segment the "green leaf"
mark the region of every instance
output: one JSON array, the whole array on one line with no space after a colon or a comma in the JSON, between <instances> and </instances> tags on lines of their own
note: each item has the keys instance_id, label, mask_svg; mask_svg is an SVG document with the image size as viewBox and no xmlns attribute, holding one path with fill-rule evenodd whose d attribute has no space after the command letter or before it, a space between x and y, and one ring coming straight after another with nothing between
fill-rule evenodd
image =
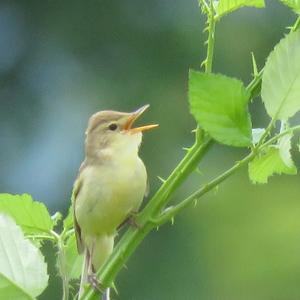
<instances>
[{"instance_id":1,"label":"green leaf","mask_svg":"<svg viewBox=\"0 0 300 300\"><path fill-rule=\"evenodd\" d=\"M29 295L26 292L16 285L2 274L0 272L0 290L1 298L4 299L8 299L27 300L32 300L35 298L33 298Z\"/></svg>"},{"instance_id":2,"label":"green leaf","mask_svg":"<svg viewBox=\"0 0 300 300\"><path fill-rule=\"evenodd\" d=\"M20 225L25 233L30 234L45 232L46 233L52 230L54 223L46 207L43 203L39 202L33 200L31 196L27 194L20 195L0 194L0 213L4 213L10 215L15 221L19 225Z\"/></svg>"},{"instance_id":3,"label":"green leaf","mask_svg":"<svg viewBox=\"0 0 300 300\"><path fill-rule=\"evenodd\" d=\"M294 115L300 108L300 30L289 34L277 44L273 51L269 56L267 60L262 79L262 86L261 95L267 111L271 117L277 120L286 120Z\"/></svg>"},{"instance_id":4,"label":"green leaf","mask_svg":"<svg viewBox=\"0 0 300 300\"><path fill-rule=\"evenodd\" d=\"M68 238L66 245L65 251L66 259L67 273L70 279L76 279L80 277L82 268L83 260L83 255L79 255L77 250L76 239L74 234Z\"/></svg>"},{"instance_id":5,"label":"green leaf","mask_svg":"<svg viewBox=\"0 0 300 300\"><path fill-rule=\"evenodd\" d=\"M217 18L219 18L229 13L242 7L249 6L260 8L266 7L265 6L264 0L220 0L217 6L216 13L217 11Z\"/></svg>"},{"instance_id":6,"label":"green leaf","mask_svg":"<svg viewBox=\"0 0 300 300\"><path fill-rule=\"evenodd\" d=\"M295 13L300 14L300 0L280 0L282 3L286 5L294 11Z\"/></svg>"},{"instance_id":7,"label":"green leaf","mask_svg":"<svg viewBox=\"0 0 300 300\"><path fill-rule=\"evenodd\" d=\"M287 134L280 138L278 142L279 154L282 160L287 167L291 168L295 168L294 162L293 162L290 151L291 149L291 142L292 134Z\"/></svg>"},{"instance_id":8,"label":"green leaf","mask_svg":"<svg viewBox=\"0 0 300 300\"><path fill-rule=\"evenodd\" d=\"M251 133L251 122L247 104L250 96L243 85L242 81L217 74L209 74L198 72L191 70L189 77L189 100L191 112L199 124L216 140L221 143L234 146L242 147L250 145L252 140Z\"/></svg>"},{"instance_id":9,"label":"green leaf","mask_svg":"<svg viewBox=\"0 0 300 300\"><path fill-rule=\"evenodd\" d=\"M267 183L269 177L275 174L287 174L294 175L298 172L295 166L290 167L286 166L281 157L278 148L273 146L269 146L263 153L258 156L252 161L249 164L249 168L248 168L250 180L254 183Z\"/></svg>"},{"instance_id":10,"label":"green leaf","mask_svg":"<svg viewBox=\"0 0 300 300\"><path fill-rule=\"evenodd\" d=\"M14 223L13 219L6 215L0 215L0 273L32 297L36 297L42 293L47 286L48 282L47 266L41 253L32 243L25 238L21 229L21 228ZM1 297L3 299L11 299L3 296L2 291L0 291ZM2 284L5 288L5 279ZM23 298L27 300L31 298Z\"/></svg>"}]
</instances>

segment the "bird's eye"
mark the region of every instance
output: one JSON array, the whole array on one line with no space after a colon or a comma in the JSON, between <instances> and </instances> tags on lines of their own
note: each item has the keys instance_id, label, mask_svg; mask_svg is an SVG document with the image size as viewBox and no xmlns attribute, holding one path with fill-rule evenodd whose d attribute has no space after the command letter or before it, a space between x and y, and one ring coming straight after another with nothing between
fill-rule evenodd
<instances>
[{"instance_id":1,"label":"bird's eye","mask_svg":"<svg viewBox=\"0 0 300 300\"><path fill-rule=\"evenodd\" d=\"M113 123L108 126L109 130L114 131L118 128L117 124Z\"/></svg>"}]
</instances>

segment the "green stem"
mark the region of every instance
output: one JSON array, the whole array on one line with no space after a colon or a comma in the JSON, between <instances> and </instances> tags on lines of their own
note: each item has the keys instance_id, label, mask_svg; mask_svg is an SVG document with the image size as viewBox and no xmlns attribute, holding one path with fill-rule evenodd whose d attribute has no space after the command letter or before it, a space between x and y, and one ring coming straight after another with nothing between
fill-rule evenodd
<instances>
[{"instance_id":1,"label":"green stem","mask_svg":"<svg viewBox=\"0 0 300 300\"><path fill-rule=\"evenodd\" d=\"M256 153L253 151L248 155L240 161L238 162L232 167L208 183L185 199L181 201L178 205L171 207L166 211L166 215L167 215L169 220L173 219L177 214L189 205L194 202L198 200L204 195L216 187L222 182L237 171L239 169L249 162L255 157ZM167 217L161 219L162 222L167 221Z\"/></svg>"},{"instance_id":2,"label":"green stem","mask_svg":"<svg viewBox=\"0 0 300 300\"><path fill-rule=\"evenodd\" d=\"M64 243L63 234L59 235L54 231L50 231L54 238L55 237L57 249L58 249L58 255L57 253L58 259L57 258L59 273L62 280L63 294L62 300L68 300L69 298L69 279L66 264L65 246Z\"/></svg>"},{"instance_id":3,"label":"green stem","mask_svg":"<svg viewBox=\"0 0 300 300\"><path fill-rule=\"evenodd\" d=\"M200 145L196 142L190 149L182 160L152 198L144 209L137 217L136 221L139 225L138 228L129 228L128 230L121 239L114 250L110 258L103 267L97 273L97 278L99 278L102 285L106 287L111 285L118 272L122 269L129 257L144 238L156 225L151 222L151 220L161 213L162 208L167 204L170 196L181 184L187 177L198 165L201 160L212 143L211 139L208 138ZM96 291L88 287L81 299L87 300L88 299L97 299Z\"/></svg>"},{"instance_id":4,"label":"green stem","mask_svg":"<svg viewBox=\"0 0 300 300\"><path fill-rule=\"evenodd\" d=\"M201 129L197 127L196 136L196 142L188 151L186 155L183 159L156 193L142 212L138 215L136 220L140 228L129 228L118 243L109 259L101 269L97 273L97 277L105 288L110 286L118 273L124 266L128 259L148 233L159 224L155 220L161 220L160 217L166 215L161 212L169 201L170 196L196 167L199 163L212 143L211 139L207 137L201 145L202 140L201 135ZM209 31L206 62L205 67L206 72L211 72L212 68L214 42L215 20L211 19L208 27ZM238 164L224 174L214 180L199 191L200 196L206 193L216 185L224 180L232 174L239 168L246 163L244 160ZM249 91L249 97L252 97L260 88L262 74L262 70L253 80L246 89ZM98 299L97 291L88 286L81 299L86 300ZM184 201L183 207L191 200Z\"/></svg>"},{"instance_id":5,"label":"green stem","mask_svg":"<svg viewBox=\"0 0 300 300\"><path fill-rule=\"evenodd\" d=\"M300 26L300 17L299 15L295 23L291 28L290 31L296 31Z\"/></svg>"},{"instance_id":6,"label":"green stem","mask_svg":"<svg viewBox=\"0 0 300 300\"><path fill-rule=\"evenodd\" d=\"M268 126L264 132L259 142L258 141L258 146L261 146L264 142L267 137L268 136L275 125L277 120L278 115L280 112L281 107L280 106L278 110L271 120ZM290 26L290 32L293 32L297 30L300 26L300 17L298 17L295 23L291 28ZM263 70L261 70L261 76L262 78L262 74Z\"/></svg>"},{"instance_id":7,"label":"green stem","mask_svg":"<svg viewBox=\"0 0 300 300\"><path fill-rule=\"evenodd\" d=\"M254 78L249 84L247 87L247 89L250 93L250 99L254 98L254 97L259 95L261 87L261 83L263 72L263 68Z\"/></svg>"},{"instance_id":8,"label":"green stem","mask_svg":"<svg viewBox=\"0 0 300 300\"><path fill-rule=\"evenodd\" d=\"M213 2L214 1L210 0L210 4L209 7L205 1L198 2L202 4L207 15L207 27L204 31L208 30L208 40L206 41L207 47L207 53L206 57L204 61L201 65L205 64L205 72L207 73L211 73L212 71L212 66L214 50L215 36L215 24L214 13Z\"/></svg>"},{"instance_id":9,"label":"green stem","mask_svg":"<svg viewBox=\"0 0 300 300\"><path fill-rule=\"evenodd\" d=\"M29 235L26 235L27 238L34 240L36 239L43 240L55 241L56 239L51 235L34 234L33 234Z\"/></svg>"},{"instance_id":10,"label":"green stem","mask_svg":"<svg viewBox=\"0 0 300 300\"><path fill-rule=\"evenodd\" d=\"M266 142L260 146L257 145L249 155L248 155L229 169L216 178L211 181L198 190L175 206L168 208L165 213L160 216L159 218L155 219L155 222L161 225L162 224L173 219L177 214L189 205L194 202L200 199L205 194L210 191L226 179L233 174L239 169L251 161L256 156L257 152L261 151L262 149L275 142L279 139L287 134L300 130L300 125L286 129L288 130L283 131L270 139Z\"/></svg>"},{"instance_id":11,"label":"green stem","mask_svg":"<svg viewBox=\"0 0 300 300\"><path fill-rule=\"evenodd\" d=\"M275 142L282 137L287 134L292 133L295 131L296 131L300 130L300 125L299 125L289 128L273 137L259 147L259 151L260 150L269 145L270 145Z\"/></svg>"},{"instance_id":12,"label":"green stem","mask_svg":"<svg viewBox=\"0 0 300 300\"><path fill-rule=\"evenodd\" d=\"M211 139L206 137L206 141L200 145L201 138L197 139L194 145L164 183L153 197L145 208L137 217L137 222L140 228L129 228L117 245L109 259L101 269L97 272L97 276L104 287L110 286L118 273L120 271L136 248L148 233L155 227L161 223L171 219L180 211L190 204L198 199L211 190L253 159L259 150L266 146L271 142L275 141L288 132L283 132L270 140L263 144L265 138L273 126L275 122L271 121L266 132L261 145L257 145L250 154L219 176L185 199L174 207L171 207L162 213L163 209L169 201L170 196L196 167L205 154L207 150L212 143ZM212 67L214 43L215 21L213 18L213 13L212 1L210 1L210 9L206 6L205 7L208 14L208 28L209 32L207 50L207 54L205 62L205 71L208 73L212 71ZM249 99L259 94L263 70L261 70L248 86ZM85 291L81 299L85 300L98 299L97 292L89 286ZM300 129L300 125L288 130L289 131ZM299 20L293 28L295 31L299 26ZM196 132L196 136L201 136L199 127Z\"/></svg>"}]
</instances>

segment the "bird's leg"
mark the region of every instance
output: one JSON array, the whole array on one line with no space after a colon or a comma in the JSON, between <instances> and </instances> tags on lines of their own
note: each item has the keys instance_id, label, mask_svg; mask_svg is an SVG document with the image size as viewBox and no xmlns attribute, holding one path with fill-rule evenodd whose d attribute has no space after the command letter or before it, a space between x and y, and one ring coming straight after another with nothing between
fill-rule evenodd
<instances>
[{"instance_id":1,"label":"bird's leg","mask_svg":"<svg viewBox=\"0 0 300 300\"><path fill-rule=\"evenodd\" d=\"M103 294L102 299L100 300L110 300L110 290L108 287Z\"/></svg>"},{"instance_id":2,"label":"bird's leg","mask_svg":"<svg viewBox=\"0 0 300 300\"><path fill-rule=\"evenodd\" d=\"M94 249L94 247L92 247L90 252L89 254L90 258L88 262L87 280L89 284L90 283L93 288L99 292L104 293L105 289L103 288L101 284L97 278L95 271L92 264L92 260Z\"/></svg>"},{"instance_id":3,"label":"bird's leg","mask_svg":"<svg viewBox=\"0 0 300 300\"><path fill-rule=\"evenodd\" d=\"M120 231L123 227L127 225L127 224L135 228L139 229L141 228L140 223L139 225L136 221L136 216L138 212L136 211L132 211L134 212L131 212L127 218L118 226L117 231Z\"/></svg>"}]
</instances>

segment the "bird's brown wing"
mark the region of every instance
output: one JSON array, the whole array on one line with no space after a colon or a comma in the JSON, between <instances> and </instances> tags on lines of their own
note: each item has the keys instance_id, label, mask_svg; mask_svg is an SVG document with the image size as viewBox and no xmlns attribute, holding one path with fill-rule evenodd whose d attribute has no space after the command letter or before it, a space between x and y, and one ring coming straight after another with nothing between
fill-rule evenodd
<instances>
[{"instance_id":1,"label":"bird's brown wing","mask_svg":"<svg viewBox=\"0 0 300 300\"><path fill-rule=\"evenodd\" d=\"M82 180L79 175L74 184L72 195L72 199L73 215L74 227L76 240L77 248L79 254L83 253L84 249L84 245L81 236L81 229L77 221L75 211L75 207L76 199L79 194L83 184ZM80 169L82 169L83 166L82 165Z\"/></svg>"}]
</instances>

